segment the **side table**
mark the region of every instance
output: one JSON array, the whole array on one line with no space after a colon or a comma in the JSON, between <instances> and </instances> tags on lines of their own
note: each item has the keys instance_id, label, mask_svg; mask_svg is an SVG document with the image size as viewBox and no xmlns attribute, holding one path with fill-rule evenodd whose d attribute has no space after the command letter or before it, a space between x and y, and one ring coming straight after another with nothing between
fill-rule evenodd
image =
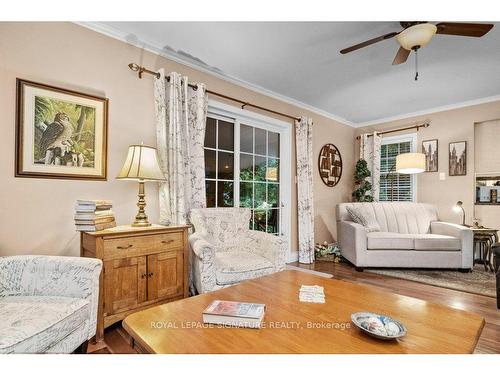
<instances>
[{"instance_id":1,"label":"side table","mask_svg":"<svg viewBox=\"0 0 500 375\"><path fill-rule=\"evenodd\" d=\"M496 283L497 305L497 309L500 309L500 243L495 243L492 247L492 248L494 255L494 269L496 273Z\"/></svg>"},{"instance_id":2,"label":"side table","mask_svg":"<svg viewBox=\"0 0 500 375\"><path fill-rule=\"evenodd\" d=\"M489 270L493 271L492 260L492 245L498 241L497 229L489 228L476 228L470 227L474 234L474 264L484 264L485 270ZM476 251L478 256L476 258Z\"/></svg>"}]
</instances>

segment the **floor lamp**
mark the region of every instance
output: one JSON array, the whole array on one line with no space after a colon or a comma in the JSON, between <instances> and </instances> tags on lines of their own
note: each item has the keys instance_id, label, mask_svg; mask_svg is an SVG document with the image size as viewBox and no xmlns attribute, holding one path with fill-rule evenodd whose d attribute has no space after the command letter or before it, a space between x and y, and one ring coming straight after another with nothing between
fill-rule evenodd
<instances>
[{"instance_id":1,"label":"floor lamp","mask_svg":"<svg viewBox=\"0 0 500 375\"><path fill-rule=\"evenodd\" d=\"M404 153L396 156L396 162L389 171L388 176L391 176L390 199L393 202L394 188L394 181L395 173L408 174L417 174L425 171L426 163L425 154L421 153Z\"/></svg>"}]
</instances>

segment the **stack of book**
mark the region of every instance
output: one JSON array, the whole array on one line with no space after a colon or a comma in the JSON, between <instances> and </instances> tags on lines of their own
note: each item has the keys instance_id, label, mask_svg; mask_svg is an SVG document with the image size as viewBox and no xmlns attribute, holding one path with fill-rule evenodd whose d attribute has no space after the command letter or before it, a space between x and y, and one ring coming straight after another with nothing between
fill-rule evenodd
<instances>
[{"instance_id":1,"label":"stack of book","mask_svg":"<svg viewBox=\"0 0 500 375\"><path fill-rule=\"evenodd\" d=\"M78 200L76 205L74 218L77 231L84 231L89 232L103 230L117 226L116 225L114 214L111 209L112 207L112 202L107 200Z\"/></svg>"}]
</instances>

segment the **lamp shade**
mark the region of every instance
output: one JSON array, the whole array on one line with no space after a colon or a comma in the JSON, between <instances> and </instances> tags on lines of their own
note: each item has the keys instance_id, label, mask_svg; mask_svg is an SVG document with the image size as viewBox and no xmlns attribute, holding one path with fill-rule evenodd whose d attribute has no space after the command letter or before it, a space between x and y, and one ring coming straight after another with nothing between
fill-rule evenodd
<instances>
[{"instance_id":1,"label":"lamp shade","mask_svg":"<svg viewBox=\"0 0 500 375\"><path fill-rule=\"evenodd\" d=\"M426 23L417 24L407 28L398 34L396 38L399 43L404 49L409 50L415 47L423 47L429 43L433 35L436 34L437 28L434 24Z\"/></svg>"},{"instance_id":2,"label":"lamp shade","mask_svg":"<svg viewBox=\"0 0 500 375\"><path fill-rule=\"evenodd\" d=\"M413 174L420 173L425 171L426 165L425 154L421 153L406 153L397 155L396 160L396 172L404 174Z\"/></svg>"},{"instance_id":3,"label":"lamp shade","mask_svg":"<svg viewBox=\"0 0 500 375\"><path fill-rule=\"evenodd\" d=\"M153 147L142 145L130 145L127 156L122 168L117 178L119 179L140 180L165 180L165 177L159 166L156 149Z\"/></svg>"}]
</instances>

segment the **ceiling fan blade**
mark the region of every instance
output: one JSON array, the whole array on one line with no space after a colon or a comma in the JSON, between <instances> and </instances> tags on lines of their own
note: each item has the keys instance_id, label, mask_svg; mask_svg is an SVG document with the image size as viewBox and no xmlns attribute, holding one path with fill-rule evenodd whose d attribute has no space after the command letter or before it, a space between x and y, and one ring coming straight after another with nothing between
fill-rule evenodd
<instances>
[{"instance_id":1,"label":"ceiling fan blade","mask_svg":"<svg viewBox=\"0 0 500 375\"><path fill-rule=\"evenodd\" d=\"M494 24L464 23L441 22L437 24L437 34L453 35L462 36L477 37L481 37L490 31Z\"/></svg>"},{"instance_id":2,"label":"ceiling fan blade","mask_svg":"<svg viewBox=\"0 0 500 375\"><path fill-rule=\"evenodd\" d=\"M352 46L341 50L340 52L341 54L345 54L356 50L384 40L389 39L393 37L398 34L397 32L393 32L369 40Z\"/></svg>"},{"instance_id":3,"label":"ceiling fan blade","mask_svg":"<svg viewBox=\"0 0 500 375\"><path fill-rule=\"evenodd\" d=\"M406 48L400 47L392 63L392 65L396 65L404 63L407 59L411 51L404 49Z\"/></svg>"}]
</instances>

